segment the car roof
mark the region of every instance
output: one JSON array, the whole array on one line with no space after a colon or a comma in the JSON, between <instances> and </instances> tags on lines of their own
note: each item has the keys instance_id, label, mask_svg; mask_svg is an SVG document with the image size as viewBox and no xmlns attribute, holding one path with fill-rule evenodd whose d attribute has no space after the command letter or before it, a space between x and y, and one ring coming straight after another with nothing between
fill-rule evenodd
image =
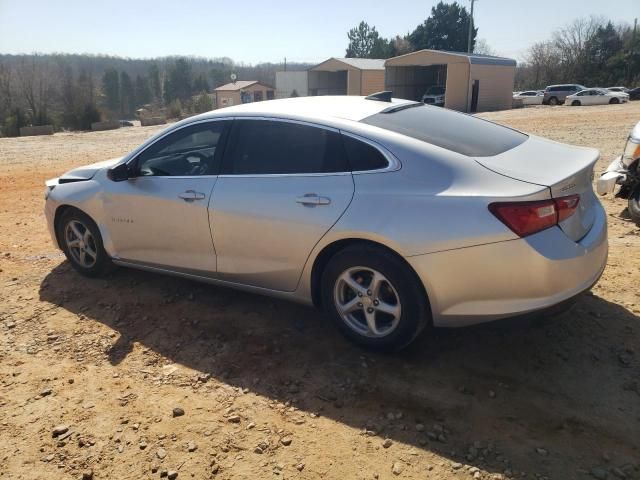
<instances>
[{"instance_id":1,"label":"car roof","mask_svg":"<svg viewBox=\"0 0 640 480\"><path fill-rule=\"evenodd\" d=\"M360 96L316 96L314 97L299 97L250 103L223 108L192 117L188 120L222 117L239 116L269 116L315 120L323 120L340 119L358 121L380 112L390 106L401 105L415 102L408 100L393 98L390 102L375 100L370 100Z\"/></svg>"}]
</instances>

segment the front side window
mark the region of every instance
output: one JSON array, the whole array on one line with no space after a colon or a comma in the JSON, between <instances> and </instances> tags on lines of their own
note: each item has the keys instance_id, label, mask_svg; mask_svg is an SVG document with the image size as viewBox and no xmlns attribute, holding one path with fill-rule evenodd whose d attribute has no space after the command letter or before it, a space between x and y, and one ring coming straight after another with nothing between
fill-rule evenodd
<instances>
[{"instance_id":1,"label":"front side window","mask_svg":"<svg viewBox=\"0 0 640 480\"><path fill-rule=\"evenodd\" d=\"M348 171L346 158L339 133L319 127L275 120L236 120L230 140L231 145L230 153L225 161L224 173L238 175L289 174L330 173Z\"/></svg>"},{"instance_id":2,"label":"front side window","mask_svg":"<svg viewBox=\"0 0 640 480\"><path fill-rule=\"evenodd\" d=\"M139 176L181 176L216 175L219 170L219 153L217 148L221 140L227 122L217 121L215 122L208 122L186 127L168 135L150 146L137 157L137 168Z\"/></svg>"}]
</instances>

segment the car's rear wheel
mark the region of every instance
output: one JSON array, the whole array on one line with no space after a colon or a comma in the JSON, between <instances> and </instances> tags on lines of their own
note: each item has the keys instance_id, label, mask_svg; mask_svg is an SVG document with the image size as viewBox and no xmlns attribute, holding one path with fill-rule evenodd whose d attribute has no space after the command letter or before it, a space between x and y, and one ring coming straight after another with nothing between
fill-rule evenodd
<instances>
[{"instance_id":1,"label":"car's rear wheel","mask_svg":"<svg viewBox=\"0 0 640 480\"><path fill-rule=\"evenodd\" d=\"M60 246L68 260L76 271L88 277L95 277L103 275L112 269L113 265L110 258L104 249L99 229L93 220L86 214L76 209L68 209L61 217L57 226L57 234Z\"/></svg>"},{"instance_id":2,"label":"car's rear wheel","mask_svg":"<svg viewBox=\"0 0 640 480\"><path fill-rule=\"evenodd\" d=\"M581 102L577 100L573 100L575 101L572 101L571 105L574 106L580 106L581 104Z\"/></svg>"},{"instance_id":3,"label":"car's rear wheel","mask_svg":"<svg viewBox=\"0 0 640 480\"><path fill-rule=\"evenodd\" d=\"M555 97L551 97L549 100L549 105L555 106L559 103L557 98Z\"/></svg>"},{"instance_id":4,"label":"car's rear wheel","mask_svg":"<svg viewBox=\"0 0 640 480\"><path fill-rule=\"evenodd\" d=\"M619 99L617 98L611 98L609 102L611 104L617 104L619 103Z\"/></svg>"},{"instance_id":5,"label":"car's rear wheel","mask_svg":"<svg viewBox=\"0 0 640 480\"><path fill-rule=\"evenodd\" d=\"M359 244L345 248L332 257L322 275L322 297L324 307L343 334L353 341L367 348L380 351L393 351L403 348L416 338L423 328L431 323L430 308L419 279L406 263L394 254L380 247L363 244Z\"/></svg>"},{"instance_id":6,"label":"car's rear wheel","mask_svg":"<svg viewBox=\"0 0 640 480\"><path fill-rule=\"evenodd\" d=\"M628 210L630 218L637 224L640 224L640 184L636 184L630 193L628 200Z\"/></svg>"}]
</instances>

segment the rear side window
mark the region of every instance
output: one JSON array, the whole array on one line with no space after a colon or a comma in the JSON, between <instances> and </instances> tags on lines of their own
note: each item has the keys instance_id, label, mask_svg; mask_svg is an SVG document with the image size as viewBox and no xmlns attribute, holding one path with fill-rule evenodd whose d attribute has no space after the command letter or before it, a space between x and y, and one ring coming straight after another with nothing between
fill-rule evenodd
<instances>
[{"instance_id":1,"label":"rear side window","mask_svg":"<svg viewBox=\"0 0 640 480\"><path fill-rule=\"evenodd\" d=\"M414 106L387 113L378 113L366 118L361 122L408 136L464 155L476 157L494 156L514 148L527 140L528 136L520 132L468 115L441 108L427 106L420 103Z\"/></svg>"},{"instance_id":2,"label":"rear side window","mask_svg":"<svg viewBox=\"0 0 640 480\"><path fill-rule=\"evenodd\" d=\"M340 134L336 132L322 128L289 122L269 120L236 120L231 137L231 151L223 169L224 173L239 175L331 173L349 171Z\"/></svg>"},{"instance_id":3,"label":"rear side window","mask_svg":"<svg viewBox=\"0 0 640 480\"><path fill-rule=\"evenodd\" d=\"M388 167L388 161L380 151L369 144L346 135L342 136L350 167L352 171L366 171L382 169Z\"/></svg>"}]
</instances>

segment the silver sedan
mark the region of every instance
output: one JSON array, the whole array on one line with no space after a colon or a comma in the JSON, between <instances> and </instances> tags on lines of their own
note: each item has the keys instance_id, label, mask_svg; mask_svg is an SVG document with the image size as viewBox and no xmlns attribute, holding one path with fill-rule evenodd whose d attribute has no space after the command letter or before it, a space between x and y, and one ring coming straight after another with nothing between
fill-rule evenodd
<instances>
[{"instance_id":1,"label":"silver sedan","mask_svg":"<svg viewBox=\"0 0 640 480\"><path fill-rule=\"evenodd\" d=\"M169 127L122 158L82 167L47 182L45 213L53 240L78 272L91 277L104 274L116 265L170 274L297 301L321 308L350 339L371 349L390 350L405 347L426 327L461 326L546 310L592 287L604 269L608 252L606 216L592 189L592 173L599 151L550 142L464 114L380 94L367 97L310 97L263 102L222 109L187 119Z\"/></svg>"}]
</instances>

